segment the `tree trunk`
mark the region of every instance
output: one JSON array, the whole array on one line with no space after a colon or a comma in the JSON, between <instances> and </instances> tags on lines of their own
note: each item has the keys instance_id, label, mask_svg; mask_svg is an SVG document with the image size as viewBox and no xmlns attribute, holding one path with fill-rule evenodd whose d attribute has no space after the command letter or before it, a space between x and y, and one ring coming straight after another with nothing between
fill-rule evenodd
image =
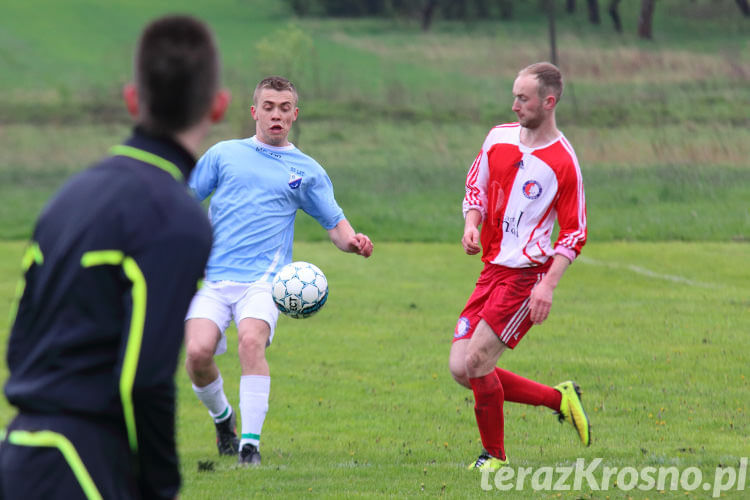
<instances>
[{"instance_id":1,"label":"tree trunk","mask_svg":"<svg viewBox=\"0 0 750 500\"><path fill-rule=\"evenodd\" d=\"M598 0L587 0L587 4L589 17L589 21L593 24L599 25L600 23L599 5Z\"/></svg>"},{"instance_id":2,"label":"tree trunk","mask_svg":"<svg viewBox=\"0 0 750 500\"><path fill-rule=\"evenodd\" d=\"M512 17L512 0L500 0L499 2L500 14L500 18L503 20L510 20Z\"/></svg>"},{"instance_id":3,"label":"tree trunk","mask_svg":"<svg viewBox=\"0 0 750 500\"><path fill-rule=\"evenodd\" d=\"M655 2L655 0L642 0L641 5L641 9L638 21L638 34L640 38L651 40L653 38L652 29L652 24Z\"/></svg>"},{"instance_id":4,"label":"tree trunk","mask_svg":"<svg viewBox=\"0 0 750 500\"><path fill-rule=\"evenodd\" d=\"M571 14L575 13L576 7L576 0L566 0L566 9L567 13Z\"/></svg>"},{"instance_id":5,"label":"tree trunk","mask_svg":"<svg viewBox=\"0 0 750 500\"><path fill-rule=\"evenodd\" d=\"M615 29L618 33L622 33L622 28L621 19L618 10L619 4L621 0L611 0L609 6L608 11L613 22Z\"/></svg>"},{"instance_id":6,"label":"tree trunk","mask_svg":"<svg viewBox=\"0 0 750 500\"><path fill-rule=\"evenodd\" d=\"M438 4L438 0L428 0L428 1L422 11L422 29L424 32L429 31L434 17L435 10Z\"/></svg>"},{"instance_id":7,"label":"tree trunk","mask_svg":"<svg viewBox=\"0 0 750 500\"><path fill-rule=\"evenodd\" d=\"M486 0L475 0L474 4L476 10L476 14L479 19L485 20L490 17L489 9Z\"/></svg>"},{"instance_id":8,"label":"tree trunk","mask_svg":"<svg viewBox=\"0 0 750 500\"><path fill-rule=\"evenodd\" d=\"M745 17L750 17L750 5L748 4L748 0L736 0L736 2L738 6L742 12Z\"/></svg>"},{"instance_id":9,"label":"tree trunk","mask_svg":"<svg viewBox=\"0 0 750 500\"><path fill-rule=\"evenodd\" d=\"M549 24L550 57L550 62L555 65L557 65L556 31L555 28L555 13L554 4L555 0L547 0L546 5L548 14Z\"/></svg>"}]
</instances>

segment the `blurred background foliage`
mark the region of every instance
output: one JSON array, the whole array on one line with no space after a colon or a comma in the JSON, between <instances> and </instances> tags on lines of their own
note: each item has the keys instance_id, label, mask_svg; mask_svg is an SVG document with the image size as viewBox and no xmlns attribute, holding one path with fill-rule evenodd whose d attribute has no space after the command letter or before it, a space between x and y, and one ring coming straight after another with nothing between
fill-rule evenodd
<instances>
[{"instance_id":1,"label":"blurred background foliage","mask_svg":"<svg viewBox=\"0 0 750 500\"><path fill-rule=\"evenodd\" d=\"M329 0L195 0L179 5L179 10L204 18L214 29L222 52L224 82L234 96L226 121L212 132L204 147L222 139L252 135L255 127L249 112L255 82L273 72L295 80L300 93L300 116L291 139L328 169L336 187L337 198L356 227L383 241L456 241L462 224L460 209L465 173L491 126L516 119L510 109L512 82L519 69L535 61L552 59L551 25L557 62L566 77L566 89L558 109L558 124L576 148L586 182L591 240L682 240L747 241L750 235L750 23L741 3L735 0L582 1L380 0L349 2ZM120 98L121 86L129 80L134 43L142 25L155 16L175 11L176 5L160 1L12 0L4 4L0 25L0 192L0 239L26 238L44 201L69 175L94 161L126 134L131 123ZM308 217L298 218L298 239L318 240L327 237ZM638 28L650 6L651 35L645 38ZM429 25L425 26L425 12L433 8Z\"/></svg>"}]
</instances>

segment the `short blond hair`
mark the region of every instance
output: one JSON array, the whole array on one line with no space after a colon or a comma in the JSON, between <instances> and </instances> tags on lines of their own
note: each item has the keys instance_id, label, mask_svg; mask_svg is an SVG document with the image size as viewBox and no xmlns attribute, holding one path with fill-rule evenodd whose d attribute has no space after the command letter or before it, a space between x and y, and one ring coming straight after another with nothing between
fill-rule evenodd
<instances>
[{"instance_id":1,"label":"short blond hair","mask_svg":"<svg viewBox=\"0 0 750 500\"><path fill-rule=\"evenodd\" d=\"M558 67L551 63L547 62L540 62L529 65L520 71L519 75L525 74L535 76L538 83L539 97L544 98L551 94L555 98L556 103L560 101L563 91L564 85L562 75Z\"/></svg>"},{"instance_id":2,"label":"short blond hair","mask_svg":"<svg viewBox=\"0 0 750 500\"><path fill-rule=\"evenodd\" d=\"M293 83L284 77L278 76L270 76L261 80L256 87L253 94L253 104L257 106L257 101L262 89L272 89L278 91L283 91L287 90L292 92L296 104L298 100L298 93Z\"/></svg>"}]
</instances>

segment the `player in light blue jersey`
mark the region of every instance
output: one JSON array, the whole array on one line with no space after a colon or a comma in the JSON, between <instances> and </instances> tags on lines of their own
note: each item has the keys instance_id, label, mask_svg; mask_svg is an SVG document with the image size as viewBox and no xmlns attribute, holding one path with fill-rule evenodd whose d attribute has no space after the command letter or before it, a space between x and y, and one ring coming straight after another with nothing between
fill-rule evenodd
<instances>
[{"instance_id":1,"label":"player in light blue jersey","mask_svg":"<svg viewBox=\"0 0 750 500\"><path fill-rule=\"evenodd\" d=\"M373 249L372 241L365 235L354 231L335 200L332 183L322 166L288 142L288 134L298 115L298 95L293 84L283 77L268 77L260 82L255 89L251 111L256 124L256 135L250 138L220 142L208 150L198 163L188 184L202 201L212 194L209 211L214 233L214 241L206 272L206 281L191 303L186 322L186 367L196 394L207 408L215 423L219 453L223 455L239 455L240 464L260 464L259 446L261 430L268 408L270 379L265 350L273 338L278 312L271 295L271 281L278 270L291 261L295 215L299 209L312 216L328 231L331 241L342 251L369 257ZM241 436L237 437L235 429L236 415L223 390L223 381L213 356L227 351L225 331L233 318L238 328L238 350L241 367L240 396Z\"/></svg>"}]
</instances>

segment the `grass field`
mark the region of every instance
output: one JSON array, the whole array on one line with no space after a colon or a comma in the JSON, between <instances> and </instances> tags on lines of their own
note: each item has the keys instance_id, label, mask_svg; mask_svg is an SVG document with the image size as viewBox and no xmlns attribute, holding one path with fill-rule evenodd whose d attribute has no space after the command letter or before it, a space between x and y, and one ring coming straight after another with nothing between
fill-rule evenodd
<instances>
[{"instance_id":1,"label":"grass field","mask_svg":"<svg viewBox=\"0 0 750 500\"><path fill-rule=\"evenodd\" d=\"M292 140L324 165L336 186L337 199L356 228L372 236L376 252L369 261L342 254L324 241L326 233L305 215L298 220L295 257L317 263L328 275L332 296L322 313L305 321L282 318L269 357L273 378L270 409L263 433L263 467L239 470L231 459L216 458L213 429L182 368L176 373L179 388L178 437L184 484L181 498L398 497L474 498L500 494L513 498L702 498L711 496L715 473L735 471L750 453L748 404L750 353L750 247L750 26L730 0L659 0L652 43L635 38L636 2L621 2L625 34L615 35L604 16L600 27L586 23L583 1L576 16L558 16L558 52L568 85L557 115L560 127L575 147L582 167L588 204L589 244L561 282L549 322L533 329L516 350L503 356L501 366L549 385L572 377L581 384L593 428L593 445L587 449L546 409L506 405L507 450L514 468L564 467L602 457L602 467L698 467L708 487L644 491L610 486L608 490L532 491L527 480L524 491L483 491L482 478L463 469L480 452L471 394L451 381L446 362L454 323L480 268L479 259L464 256L459 245L464 176L490 126L512 119L510 85L519 67L548 56L547 27L534 2L516 2L515 21L438 22L425 34L413 20L292 18L281 1L190 0L179 8L207 19L215 29L224 59L224 81L235 96L228 117L203 144L253 133L248 91L265 72L283 72L300 84L301 112ZM128 80L134 39L145 21L172 8L165 2L9 1L0 20L0 317L5 317L16 289L21 251L41 206L69 175L96 160L129 132L130 123L119 100L120 87ZM231 402L237 403L239 369L234 342L219 361ZM14 410L0 397L0 428L11 419ZM722 498L747 498L747 488L722 492ZM7 329L0 330L0 354L4 360ZM212 461L213 471L199 471L199 463ZM0 385L7 377L7 367L0 361Z\"/></svg>"},{"instance_id":2,"label":"grass field","mask_svg":"<svg viewBox=\"0 0 750 500\"><path fill-rule=\"evenodd\" d=\"M270 409L263 433L263 466L256 470L238 470L233 460L216 458L212 424L193 395L186 374L179 370L179 440L184 480L183 498L245 498L253 496L376 497L436 496L474 498L483 493L478 475L468 474L463 467L479 452L471 394L453 382L447 370L447 353L456 316L479 270L479 260L463 255L458 244L378 244L370 261L341 254L327 243L299 243L294 257L319 263L328 276L331 288L329 302L320 314L307 320L281 319L275 342L268 352L273 378ZM712 480L716 466L736 467L749 450L747 393L750 388L750 352L747 286L750 270L735 264L746 255L746 245L734 243L592 243L583 259L572 267L557 292L550 321L533 329L515 351L502 357L501 366L548 384L572 378L581 384L593 426L593 446L582 449L571 427L561 427L549 410L506 404L507 450L514 467L564 466L603 457L602 467L695 466ZM582 491L535 492L528 487L512 497L545 498L621 498L703 497L704 491L622 492L612 484L609 492ZM230 341L228 354L219 358L228 396L236 405L239 377L235 345ZM4 311L14 289L12 266L4 264L0 292ZM0 244L2 262L14 261L22 249L19 243ZM214 461L213 472L198 472L199 461ZM743 498L747 492L729 491L726 498ZM711 269L694 263L712 261ZM3 401L2 415L11 415Z\"/></svg>"}]
</instances>

